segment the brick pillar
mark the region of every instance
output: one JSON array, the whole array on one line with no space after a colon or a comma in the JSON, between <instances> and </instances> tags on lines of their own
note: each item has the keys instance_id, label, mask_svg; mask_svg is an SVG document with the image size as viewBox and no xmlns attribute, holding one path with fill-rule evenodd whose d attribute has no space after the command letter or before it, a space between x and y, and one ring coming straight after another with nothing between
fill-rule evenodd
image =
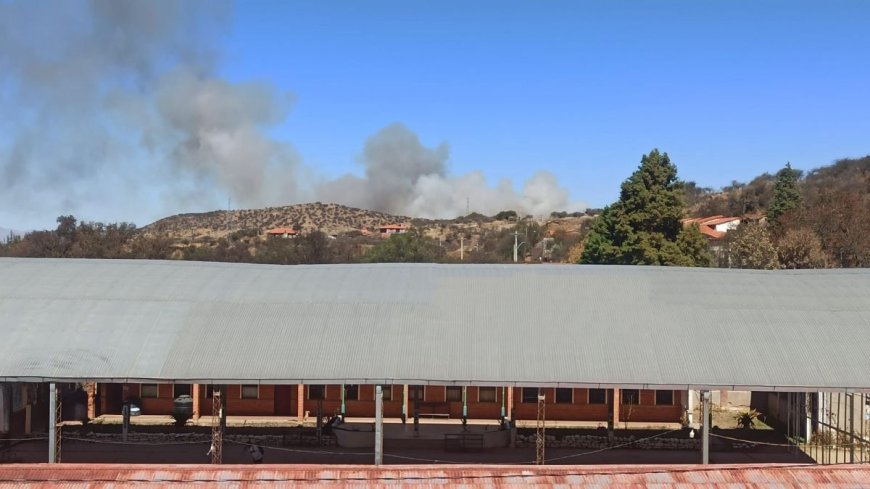
<instances>
[{"instance_id":1,"label":"brick pillar","mask_svg":"<svg viewBox=\"0 0 870 489\"><path fill-rule=\"evenodd\" d=\"M96 404L95 399L97 384L92 382L86 383L87 399L87 416L88 420L92 420L96 418Z\"/></svg>"},{"instance_id":2,"label":"brick pillar","mask_svg":"<svg viewBox=\"0 0 870 489\"><path fill-rule=\"evenodd\" d=\"M192 416L194 420L198 420L201 416L200 407L200 384L193 384L192 389L192 409L193 411Z\"/></svg>"},{"instance_id":3,"label":"brick pillar","mask_svg":"<svg viewBox=\"0 0 870 489\"><path fill-rule=\"evenodd\" d=\"M297 418L300 423L304 422L305 413L304 411L305 387L302 383L297 386Z\"/></svg>"},{"instance_id":4,"label":"brick pillar","mask_svg":"<svg viewBox=\"0 0 870 489\"><path fill-rule=\"evenodd\" d=\"M620 419L620 405L621 407L620 390L618 389L613 389L612 392L613 415L614 421L614 428L619 423Z\"/></svg>"}]
</instances>

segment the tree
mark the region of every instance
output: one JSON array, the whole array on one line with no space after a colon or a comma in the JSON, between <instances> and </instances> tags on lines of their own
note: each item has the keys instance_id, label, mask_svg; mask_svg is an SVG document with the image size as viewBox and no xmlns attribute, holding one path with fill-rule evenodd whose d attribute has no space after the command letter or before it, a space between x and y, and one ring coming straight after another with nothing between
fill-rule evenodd
<instances>
[{"instance_id":1,"label":"tree","mask_svg":"<svg viewBox=\"0 0 870 489\"><path fill-rule=\"evenodd\" d=\"M737 229L729 233L730 242L730 263L733 268L763 269L775 269L779 268L777 252L764 225L749 222L741 224Z\"/></svg>"},{"instance_id":2,"label":"tree","mask_svg":"<svg viewBox=\"0 0 870 489\"><path fill-rule=\"evenodd\" d=\"M773 195L772 200L768 208L767 217L772 224L778 224L779 218L785 213L801 206L802 200L798 187L798 180L800 176L800 172L791 168L790 163L787 163L787 165L777 173L773 191Z\"/></svg>"},{"instance_id":3,"label":"tree","mask_svg":"<svg viewBox=\"0 0 870 489\"><path fill-rule=\"evenodd\" d=\"M810 229L805 227L787 230L777 244L777 249L781 266L790 269L815 268L825 268L830 260L822 248L822 243L817 234Z\"/></svg>"},{"instance_id":4,"label":"tree","mask_svg":"<svg viewBox=\"0 0 870 489\"><path fill-rule=\"evenodd\" d=\"M411 229L407 233L395 234L375 245L366 256L366 261L376 263L408 263L435 262L440 254L438 244L424 236L415 229Z\"/></svg>"},{"instance_id":5,"label":"tree","mask_svg":"<svg viewBox=\"0 0 870 489\"><path fill-rule=\"evenodd\" d=\"M301 264L323 264L332 262L330 250L330 238L324 233L318 230L314 230L296 239L299 248Z\"/></svg>"},{"instance_id":6,"label":"tree","mask_svg":"<svg viewBox=\"0 0 870 489\"><path fill-rule=\"evenodd\" d=\"M710 256L698 247L701 237L696 229L682 227L681 220L684 211L683 184L677 180L677 170L666 154L655 149L642 157L640 167L622 184L619 201L606 208L595 222L584 245L581 263L699 266L709 266Z\"/></svg>"}]
</instances>

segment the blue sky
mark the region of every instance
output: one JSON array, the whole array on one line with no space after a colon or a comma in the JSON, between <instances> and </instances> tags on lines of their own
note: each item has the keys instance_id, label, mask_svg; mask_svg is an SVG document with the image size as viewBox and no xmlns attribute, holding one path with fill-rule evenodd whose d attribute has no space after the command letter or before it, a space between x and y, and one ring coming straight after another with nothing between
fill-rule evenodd
<instances>
[{"instance_id":1,"label":"blue sky","mask_svg":"<svg viewBox=\"0 0 870 489\"><path fill-rule=\"evenodd\" d=\"M540 171L550 171L568 194L552 200L601 207L617 199L620 184L653 147L668 152L683 178L716 188L780 169L787 161L803 170L870 153L870 2L864 1L345 1L243 1L222 10L215 1L129 0L104 3L0 0L0 114L0 226L20 229L53 227L56 215L73 213L86 220L149 222L171 214L224 208L230 196L238 206L280 205L346 194L348 204L366 206L365 193L402 192L398 211L458 214L468 194L491 211L523 201L525 183ZM364 156L372 139L384 146L401 143L409 162L439 174L422 204L414 200L423 187L416 178L385 190L362 177L375 166L384 176L397 168L382 156ZM507 178L516 191L507 197L497 184ZM447 162L435 148L444 142L450 147ZM331 193L319 190L323 182L338 182ZM487 186L469 176L481 171ZM293 105L282 106L289 93Z\"/></svg>"},{"instance_id":2,"label":"blue sky","mask_svg":"<svg viewBox=\"0 0 870 489\"><path fill-rule=\"evenodd\" d=\"M400 120L418 133L427 146L447 141L451 148L450 170L458 174L481 168L491 180L506 176L518 184L538 169L551 170L576 198L600 207L616 199L619 185L637 165L641 155L655 146L670 153L683 178L716 187L779 169L787 161L806 170L840 158L870 154L870 29L870 2L733 1L723 2L672 1L652 2L465 1L273 2L238 3L224 63L225 74L233 79L266 79L297 95L294 110L276 133L292 142L307 162L335 175L360 169L354 162L364 139L386 124Z\"/></svg>"}]
</instances>

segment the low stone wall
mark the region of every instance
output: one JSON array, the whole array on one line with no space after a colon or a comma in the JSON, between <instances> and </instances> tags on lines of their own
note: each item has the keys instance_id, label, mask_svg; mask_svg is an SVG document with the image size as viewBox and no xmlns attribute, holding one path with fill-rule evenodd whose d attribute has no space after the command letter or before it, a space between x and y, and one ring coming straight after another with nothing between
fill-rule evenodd
<instances>
[{"instance_id":1,"label":"low stone wall","mask_svg":"<svg viewBox=\"0 0 870 489\"><path fill-rule=\"evenodd\" d=\"M336 446L335 436L327 435L322 436L320 444L316 435L300 435L296 433L262 435L256 434L238 434L226 433L224 437L224 443L250 443L266 447L297 446L315 446L332 447ZM151 433L129 432L127 438L127 443L156 444L206 443L211 441L211 433ZM122 437L120 433L64 432L64 439L112 443L122 443Z\"/></svg>"},{"instance_id":2,"label":"low stone wall","mask_svg":"<svg viewBox=\"0 0 870 489\"><path fill-rule=\"evenodd\" d=\"M675 450L701 450L701 440L697 439L659 437L648 439L638 440L633 436L615 436L611 443L607 436L585 435L569 435L559 438L548 434L545 438L547 448L602 449L625 445L625 448L640 449ZM536 443L536 434L516 435L516 447L534 447Z\"/></svg>"}]
</instances>

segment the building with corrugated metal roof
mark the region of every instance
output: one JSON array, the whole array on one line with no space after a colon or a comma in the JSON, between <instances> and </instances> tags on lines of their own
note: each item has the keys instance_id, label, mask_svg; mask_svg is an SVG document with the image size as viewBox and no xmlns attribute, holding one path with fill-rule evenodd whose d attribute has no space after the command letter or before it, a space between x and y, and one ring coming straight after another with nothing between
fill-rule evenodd
<instances>
[{"instance_id":1,"label":"building with corrugated metal roof","mask_svg":"<svg viewBox=\"0 0 870 489\"><path fill-rule=\"evenodd\" d=\"M242 408L263 413L301 414L316 405L351 413L373 401L373 385L388 386L387 415L411 415L410 410L457 415L457 395L465 397L465 415L523 417L531 414L531 397L542 389L554 417L563 403L587 420L625 419L628 404L635 419L678 420L685 409L686 390L747 390L779 392L870 391L870 335L870 273L866 270L820 270L768 271L643 267L390 264L290 266L160 261L0 259L0 363L0 380L8 382L98 382L99 408L111 411L125 396L142 398L143 408L159 410L187 384L202 413L211 385L228 385L229 411Z\"/></svg>"}]
</instances>

